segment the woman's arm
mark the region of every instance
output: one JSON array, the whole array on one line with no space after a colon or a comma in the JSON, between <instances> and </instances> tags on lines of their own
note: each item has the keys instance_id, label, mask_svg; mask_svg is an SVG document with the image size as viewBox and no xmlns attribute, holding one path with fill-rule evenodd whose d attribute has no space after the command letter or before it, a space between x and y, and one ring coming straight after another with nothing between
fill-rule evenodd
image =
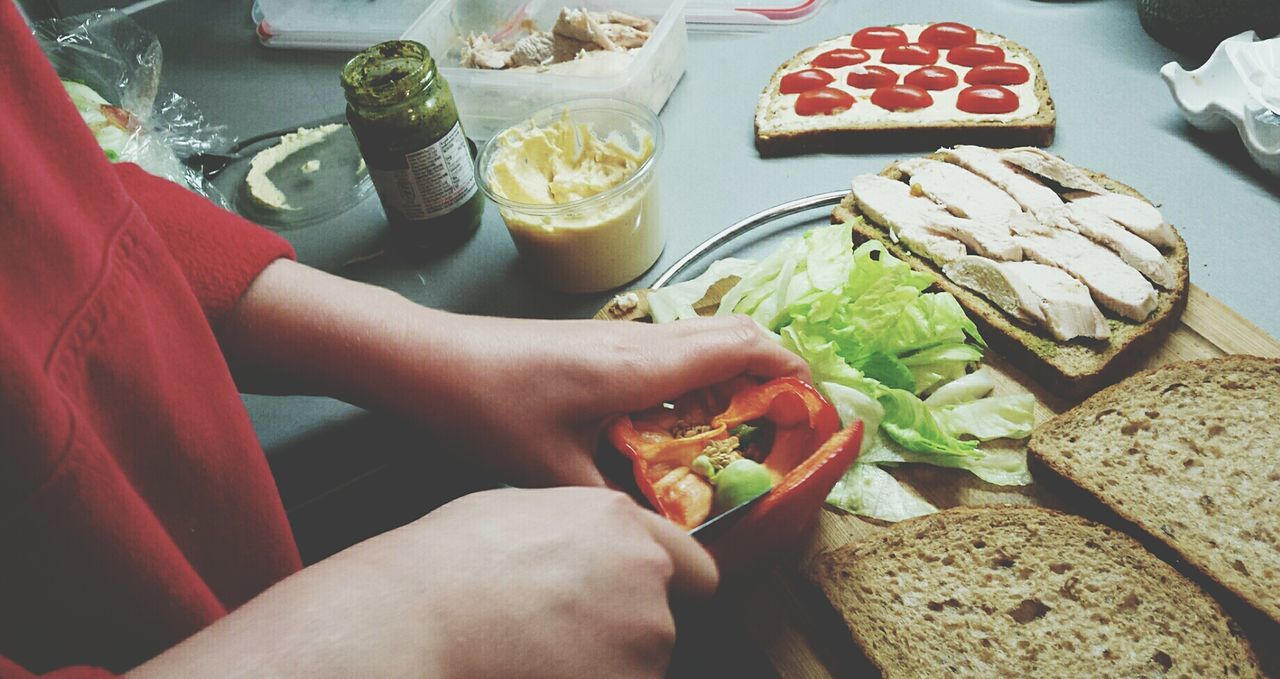
<instances>
[{"instance_id":1,"label":"woman's arm","mask_svg":"<svg viewBox=\"0 0 1280 679\"><path fill-rule=\"evenodd\" d=\"M536 490L505 489L474 494L455 501L406 526L371 539L288 578L209 627L130 673L134 677L437 677L659 677L665 670L674 640L675 626L667 598L708 597L717 584L716 566L696 542L671 523L613 491L585 487Z\"/></svg>"},{"instance_id":2,"label":"woman's arm","mask_svg":"<svg viewBox=\"0 0 1280 679\"><path fill-rule=\"evenodd\" d=\"M598 484L601 478L591 460L600 426L614 414L648 407L693 389L746 373L763 376L807 375L806 365L745 318L698 319L662 325L600 321L521 320L457 315L420 306L388 290L348 280L281 259L265 269L228 317L219 336L242 388L282 393L308 393L334 396L362 406L392 412L421 423L448 444L474 453L516 482Z\"/></svg>"}]
</instances>

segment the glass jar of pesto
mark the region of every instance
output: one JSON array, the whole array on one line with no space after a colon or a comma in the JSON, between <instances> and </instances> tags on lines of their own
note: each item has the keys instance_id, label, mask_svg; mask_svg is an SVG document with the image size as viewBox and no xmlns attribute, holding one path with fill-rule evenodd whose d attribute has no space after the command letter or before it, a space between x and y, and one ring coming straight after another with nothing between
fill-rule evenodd
<instances>
[{"instance_id":1,"label":"glass jar of pesto","mask_svg":"<svg viewBox=\"0 0 1280 679\"><path fill-rule=\"evenodd\" d=\"M424 45L413 41L395 40L374 45L352 58L343 68L341 79L348 104L346 114L385 211L395 241L429 252L442 252L462 244L476 232L485 201L476 184L473 160L448 83L438 74L435 62Z\"/></svg>"}]
</instances>

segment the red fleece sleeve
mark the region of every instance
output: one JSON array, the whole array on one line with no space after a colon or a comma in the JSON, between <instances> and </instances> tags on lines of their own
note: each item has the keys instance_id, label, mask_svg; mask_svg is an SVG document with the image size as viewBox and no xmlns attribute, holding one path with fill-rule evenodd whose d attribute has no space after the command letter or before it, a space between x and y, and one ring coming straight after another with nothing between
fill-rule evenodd
<instances>
[{"instance_id":1,"label":"red fleece sleeve","mask_svg":"<svg viewBox=\"0 0 1280 679\"><path fill-rule=\"evenodd\" d=\"M48 679L111 679L117 676L102 669L87 667L73 667L56 670L50 673L42 675L36 675L29 672L0 656L0 679L34 679L39 676Z\"/></svg>"},{"instance_id":2,"label":"red fleece sleeve","mask_svg":"<svg viewBox=\"0 0 1280 679\"><path fill-rule=\"evenodd\" d=\"M218 207L202 197L169 181L149 174L132 164L122 163L114 165L120 180L157 230L185 274L210 323L215 327L232 308L264 268L278 258L296 258L291 245L279 235Z\"/></svg>"}]
</instances>

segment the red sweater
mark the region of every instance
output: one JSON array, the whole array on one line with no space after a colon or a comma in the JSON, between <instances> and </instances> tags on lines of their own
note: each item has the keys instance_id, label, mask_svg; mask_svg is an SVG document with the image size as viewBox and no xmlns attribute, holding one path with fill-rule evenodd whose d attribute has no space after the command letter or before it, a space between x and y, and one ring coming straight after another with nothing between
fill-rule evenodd
<instances>
[{"instance_id":1,"label":"red sweater","mask_svg":"<svg viewBox=\"0 0 1280 679\"><path fill-rule=\"evenodd\" d=\"M184 639L301 567L275 485L213 331L266 264L294 253L284 240L134 166L108 163L10 1L0 0L0 294L0 678L84 665L122 672ZM60 675L94 671L69 668Z\"/></svg>"}]
</instances>

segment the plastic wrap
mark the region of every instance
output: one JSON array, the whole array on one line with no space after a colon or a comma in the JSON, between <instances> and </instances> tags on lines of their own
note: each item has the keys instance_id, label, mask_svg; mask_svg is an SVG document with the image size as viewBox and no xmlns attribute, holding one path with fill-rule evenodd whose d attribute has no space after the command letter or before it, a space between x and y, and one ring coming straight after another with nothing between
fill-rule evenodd
<instances>
[{"instance_id":1,"label":"plastic wrap","mask_svg":"<svg viewBox=\"0 0 1280 679\"><path fill-rule=\"evenodd\" d=\"M110 10L36 22L32 30L85 120L109 158L117 162L133 162L152 174L174 181L225 206L226 201L198 170L184 164L183 159L224 148L228 142L223 127L210 124L192 101L161 86L162 53L158 38L120 11Z\"/></svg>"}]
</instances>

